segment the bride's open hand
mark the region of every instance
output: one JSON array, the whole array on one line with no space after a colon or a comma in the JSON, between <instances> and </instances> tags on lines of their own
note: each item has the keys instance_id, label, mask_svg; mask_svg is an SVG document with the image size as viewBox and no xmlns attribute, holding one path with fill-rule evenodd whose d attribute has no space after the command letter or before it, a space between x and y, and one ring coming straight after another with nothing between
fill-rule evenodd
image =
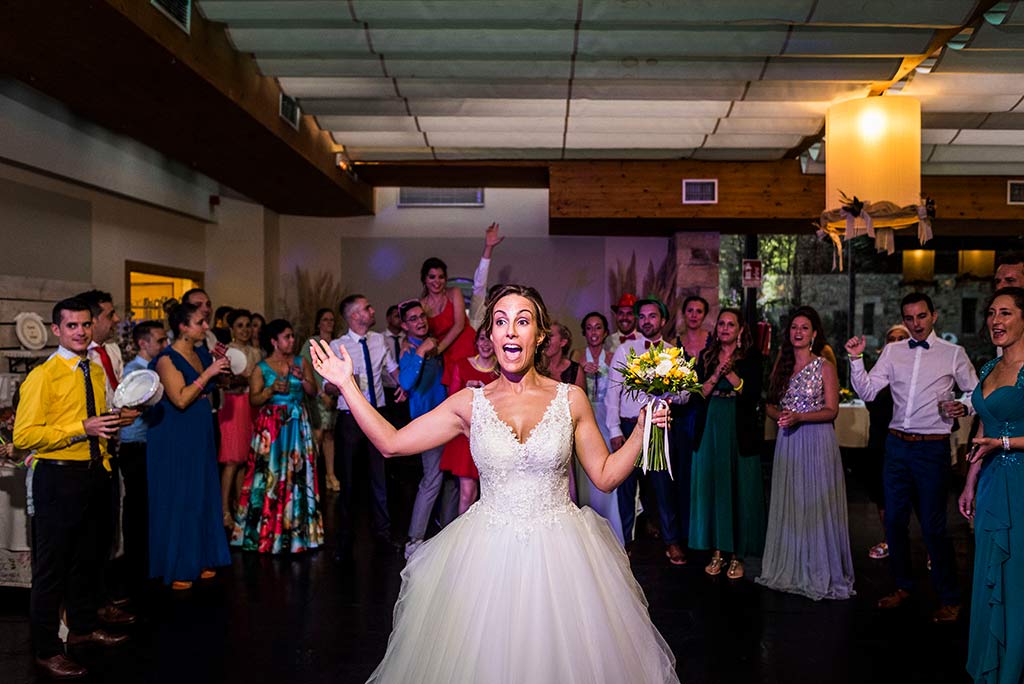
<instances>
[{"instance_id":1,"label":"bride's open hand","mask_svg":"<svg viewBox=\"0 0 1024 684\"><path fill-rule=\"evenodd\" d=\"M339 388L353 376L353 366L352 361L343 345L339 346L340 357L334 353L327 342L323 340L311 339L310 342L312 363L314 370L330 383Z\"/></svg>"}]
</instances>

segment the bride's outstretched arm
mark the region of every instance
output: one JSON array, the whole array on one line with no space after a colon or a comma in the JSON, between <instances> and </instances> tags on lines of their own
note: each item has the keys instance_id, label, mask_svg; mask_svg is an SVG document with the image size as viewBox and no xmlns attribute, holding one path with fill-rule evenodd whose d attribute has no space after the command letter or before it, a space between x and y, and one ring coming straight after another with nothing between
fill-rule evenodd
<instances>
[{"instance_id":1,"label":"bride's outstretched arm","mask_svg":"<svg viewBox=\"0 0 1024 684\"><path fill-rule=\"evenodd\" d=\"M313 366L320 375L338 388L354 418L364 433L385 458L416 454L444 444L459 434L465 434L470 408L471 396L469 391L456 393L429 413L419 417L400 430L396 430L367 400L353 379L352 362L343 345L339 349L340 356L335 354L324 340L310 340Z\"/></svg>"},{"instance_id":2,"label":"bride's outstretched arm","mask_svg":"<svg viewBox=\"0 0 1024 684\"><path fill-rule=\"evenodd\" d=\"M611 492L631 474L642 445L642 429L635 429L619 450L610 453L597 425L592 408L585 393L575 386L569 388L570 404L575 425L575 445L577 455L584 469L596 487L604 492ZM655 413L654 423L662 427L667 426L668 412L662 409ZM645 407L638 418L638 425L643 425Z\"/></svg>"}]
</instances>

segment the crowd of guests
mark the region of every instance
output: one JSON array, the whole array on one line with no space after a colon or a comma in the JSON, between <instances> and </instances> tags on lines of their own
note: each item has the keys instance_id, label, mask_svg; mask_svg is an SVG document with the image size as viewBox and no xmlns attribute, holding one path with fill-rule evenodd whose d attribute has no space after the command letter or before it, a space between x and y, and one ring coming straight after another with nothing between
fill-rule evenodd
<instances>
[{"instance_id":1,"label":"crowd of guests","mask_svg":"<svg viewBox=\"0 0 1024 684\"><path fill-rule=\"evenodd\" d=\"M167 310L167 321L141 321L132 328L134 357L126 365L112 338L119 320L109 294L93 290L55 305L52 324L60 349L30 374L21 389L14 434L15 446L36 453L28 488L34 504L31 618L37 663L53 677L81 676L85 669L65 655L57 630L63 608L69 643L121 644L126 635L105 629L135 622L125 608L151 578L183 591L230 563L229 547L272 554L297 553L322 547L324 536L318 461L323 463L323 487L337 495L341 544L350 544L359 520L357 463L369 466L370 527L379 543L413 556L433 531L466 512L479 496L479 476L465 436L419 455L423 467L407 531L392 530L384 457L363 434L337 389L313 371L308 344L299 345L293 324L228 306L214 312L206 292L195 288ZM643 399L623 390L621 370L629 356L657 345L679 348L696 369L702 389L672 397L671 472L636 470L611 493L596 487L579 465L570 470L570 497L604 517L628 554L642 533L660 538L668 564L685 565L692 550L708 552L707 575L743 578L748 557L762 557L759 585L816 599L847 599L855 594L843 467L833 423L839 410L840 378L821 318L810 306L791 311L775 358L762 354L741 311L723 307L709 326L710 304L699 296L687 297L680 308L682 329L666 337L670 311L659 298L625 293L612 308L614 331L603 312L589 312L577 322L554 322L537 358L543 374L586 391L608 449L617 450L636 427ZM874 365L866 369L864 337L847 340L852 387L871 409L872 429L867 461L860 466L886 535L869 555L889 559L895 586L877 605L884 610L903 605L913 591L908 530L911 511L918 515L940 605L933 615L938 624L958 619L960 600L945 511L951 477L949 437L955 420L982 419L959 509L976 523L977 545L969 670L980 681L1024 670L1024 525L1012 525L1024 502L1024 260L1012 254L1001 259L986 325L999 356L976 373L963 348L936 336L937 313L929 296L914 292L901 301L902 322L890 328ZM347 350L362 395L397 427L425 414L465 387L483 387L498 377L494 347L481 321L492 252L503 240L496 223L488 228L470 302L448 282L447 265L435 257L423 262L419 295L388 307L383 334L369 298L357 293L317 312L308 337ZM113 409L113 392L127 375L142 369L158 374L164 395L151 409ZM778 425L770 489L766 497L761 463L765 416ZM129 580L123 588L108 582L110 560L123 551ZM574 349L574 330L579 330L583 345Z\"/></svg>"}]
</instances>

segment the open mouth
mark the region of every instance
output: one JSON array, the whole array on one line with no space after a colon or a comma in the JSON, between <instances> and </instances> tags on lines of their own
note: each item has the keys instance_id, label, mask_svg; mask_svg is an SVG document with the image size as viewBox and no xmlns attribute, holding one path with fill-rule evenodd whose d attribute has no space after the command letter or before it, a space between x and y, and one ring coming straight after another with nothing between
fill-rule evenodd
<instances>
[{"instance_id":1,"label":"open mouth","mask_svg":"<svg viewBox=\"0 0 1024 684\"><path fill-rule=\"evenodd\" d=\"M510 344L502 345L502 349L505 355L511 360L517 359L522 352L522 347L518 345Z\"/></svg>"}]
</instances>

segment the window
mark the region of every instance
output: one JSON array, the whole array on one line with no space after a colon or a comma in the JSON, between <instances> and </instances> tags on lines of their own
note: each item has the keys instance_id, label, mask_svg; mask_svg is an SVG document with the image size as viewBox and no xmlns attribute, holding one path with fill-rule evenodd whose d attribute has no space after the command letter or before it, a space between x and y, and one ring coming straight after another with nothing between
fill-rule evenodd
<instances>
[{"instance_id":1,"label":"window","mask_svg":"<svg viewBox=\"0 0 1024 684\"><path fill-rule=\"evenodd\" d=\"M415 207L484 207L484 188L441 188L419 187L402 187L399 191L398 207L402 208Z\"/></svg>"},{"instance_id":2,"label":"window","mask_svg":"<svg viewBox=\"0 0 1024 684\"><path fill-rule=\"evenodd\" d=\"M964 334L977 334L977 317L978 299L966 297L961 300L961 332Z\"/></svg>"}]
</instances>

